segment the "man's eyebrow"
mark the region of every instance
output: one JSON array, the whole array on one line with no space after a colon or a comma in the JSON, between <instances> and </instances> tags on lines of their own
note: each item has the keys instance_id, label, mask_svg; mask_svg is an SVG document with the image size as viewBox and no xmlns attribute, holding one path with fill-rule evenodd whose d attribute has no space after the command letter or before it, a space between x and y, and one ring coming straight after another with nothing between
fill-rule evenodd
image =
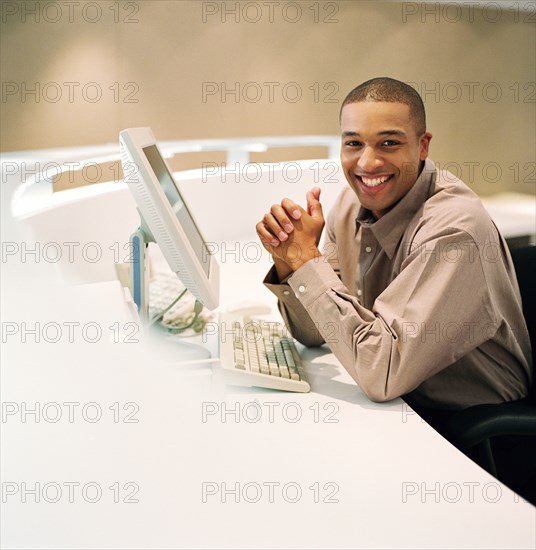
<instances>
[{"instance_id":1,"label":"man's eyebrow","mask_svg":"<svg viewBox=\"0 0 536 550\"><path fill-rule=\"evenodd\" d=\"M393 135L402 137L406 137L406 133L400 130L383 130L385 131L378 132L377 135L380 136L389 135ZM353 131L345 131L342 133L342 137L358 137L361 135L357 132Z\"/></svg>"},{"instance_id":2,"label":"man's eyebrow","mask_svg":"<svg viewBox=\"0 0 536 550\"><path fill-rule=\"evenodd\" d=\"M394 135L402 137L406 137L406 133L400 130L386 130L378 133L377 135Z\"/></svg>"}]
</instances>

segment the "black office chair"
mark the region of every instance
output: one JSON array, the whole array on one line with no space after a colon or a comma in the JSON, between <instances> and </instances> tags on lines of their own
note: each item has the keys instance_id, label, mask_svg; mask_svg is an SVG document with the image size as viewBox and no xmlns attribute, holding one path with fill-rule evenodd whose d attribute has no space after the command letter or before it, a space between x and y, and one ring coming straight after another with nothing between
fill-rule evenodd
<instances>
[{"instance_id":1,"label":"black office chair","mask_svg":"<svg viewBox=\"0 0 536 550\"><path fill-rule=\"evenodd\" d=\"M457 412L448 421L445 435L458 447L485 469L526 499L536 505L536 376L528 398L518 401L495 405L479 405ZM533 374L536 368L536 288L535 284L536 264L536 245L522 248L513 248L511 252L521 293L524 316L526 320L532 347Z\"/></svg>"}]
</instances>

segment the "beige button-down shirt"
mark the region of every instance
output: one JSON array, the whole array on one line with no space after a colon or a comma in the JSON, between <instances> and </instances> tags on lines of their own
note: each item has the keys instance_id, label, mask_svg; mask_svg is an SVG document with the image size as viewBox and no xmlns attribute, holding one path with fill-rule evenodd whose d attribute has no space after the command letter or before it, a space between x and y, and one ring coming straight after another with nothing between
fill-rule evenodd
<instances>
[{"instance_id":1,"label":"beige button-down shirt","mask_svg":"<svg viewBox=\"0 0 536 550\"><path fill-rule=\"evenodd\" d=\"M347 187L342 191L328 217L326 242L322 257L307 262L281 284L272 269L264 283L279 299L279 308L292 335L305 345L320 345L325 342L364 392L374 401L383 401L406 395L416 405L447 409L456 409L484 403L497 403L524 398L531 382L530 341L522 312L519 291L511 258L506 244L478 198L464 183L448 172L438 170L429 158L415 184L393 209L377 220L361 206L354 191Z\"/></svg>"}]
</instances>

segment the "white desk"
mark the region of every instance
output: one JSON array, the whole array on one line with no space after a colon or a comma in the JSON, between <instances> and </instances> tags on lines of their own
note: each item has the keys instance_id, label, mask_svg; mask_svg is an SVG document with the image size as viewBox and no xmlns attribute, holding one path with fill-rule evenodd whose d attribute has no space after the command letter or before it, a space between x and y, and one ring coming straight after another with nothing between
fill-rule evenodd
<instances>
[{"instance_id":1,"label":"white desk","mask_svg":"<svg viewBox=\"0 0 536 550\"><path fill-rule=\"evenodd\" d=\"M311 394L294 394L222 385L217 369L169 365L178 358L165 346L130 331L137 343L114 343L114 323L123 328L134 320L116 284L102 283L69 290L57 289L41 294L36 284L32 300L22 305L11 292L5 305L4 320L51 322L99 322L104 336L92 345L78 335L72 344L64 338L57 343L26 341L10 337L5 345L2 375L2 398L8 413L2 423L3 546L10 548L283 548L533 548L535 510L457 451L398 400L385 404L371 404L327 350L306 350L304 355L313 390ZM236 281L239 271L241 293L261 299L270 295L259 285L264 263L223 263L222 302L238 299ZM23 482L31 489L40 482L40 503L28 492L23 503ZM21 412L23 406L34 408L37 401L41 419Z\"/></svg>"},{"instance_id":2,"label":"white desk","mask_svg":"<svg viewBox=\"0 0 536 550\"><path fill-rule=\"evenodd\" d=\"M535 548L535 510L453 448L398 400L383 405L370 402L326 349L303 352L313 391L309 394L294 394L223 385L218 370L205 366L172 366L178 358L172 344L142 336L131 324L135 319L116 283L104 283L67 289L57 282L56 273L43 264L29 266L10 263L2 266L10 286L2 288L2 321L21 324L79 323L72 343L65 329L59 342L34 342L33 336L8 335L2 351L2 497L2 546L8 548L439 548ZM260 282L267 263L236 261L229 255L222 264L222 305L246 298L275 302ZM89 324L98 323L103 335L93 344L87 340L96 337ZM120 327L124 343L115 343L116 330ZM39 421L30 412L22 413L23 408L39 410ZM30 491L39 484L39 503Z\"/></svg>"}]
</instances>

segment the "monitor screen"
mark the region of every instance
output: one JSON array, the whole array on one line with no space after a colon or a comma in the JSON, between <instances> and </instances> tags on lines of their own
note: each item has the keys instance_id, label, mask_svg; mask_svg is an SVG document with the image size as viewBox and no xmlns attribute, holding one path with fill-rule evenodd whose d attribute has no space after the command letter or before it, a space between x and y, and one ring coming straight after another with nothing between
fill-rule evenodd
<instances>
[{"instance_id":1,"label":"monitor screen","mask_svg":"<svg viewBox=\"0 0 536 550\"><path fill-rule=\"evenodd\" d=\"M179 222L188 236L192 247L206 275L209 276L210 262L210 254L198 229L183 201L172 176L168 170L166 165L156 145L151 145L143 148L143 151L161 186Z\"/></svg>"}]
</instances>

